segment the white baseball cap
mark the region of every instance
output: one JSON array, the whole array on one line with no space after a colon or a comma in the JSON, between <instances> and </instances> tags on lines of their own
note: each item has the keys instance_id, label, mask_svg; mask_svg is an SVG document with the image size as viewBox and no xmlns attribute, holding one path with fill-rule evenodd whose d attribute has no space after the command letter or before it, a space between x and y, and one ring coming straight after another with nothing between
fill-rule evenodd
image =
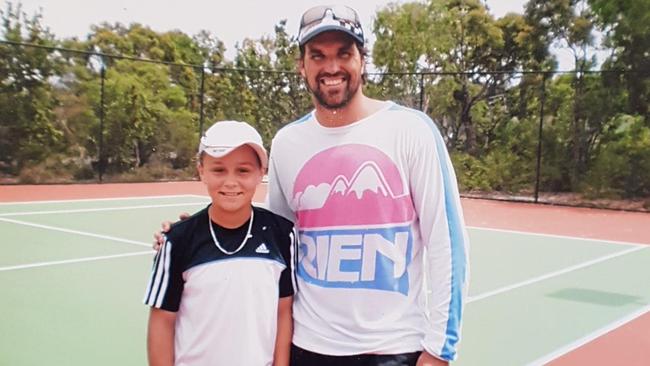
<instances>
[{"instance_id":1,"label":"white baseball cap","mask_svg":"<svg viewBox=\"0 0 650 366\"><path fill-rule=\"evenodd\" d=\"M262 142L260 134L248 123L235 121L220 121L212 125L203 135L200 140L199 149L199 154L203 152L217 158L223 157L242 145L248 145L253 148L259 157L263 169L266 169L268 162L267 154Z\"/></svg>"}]
</instances>

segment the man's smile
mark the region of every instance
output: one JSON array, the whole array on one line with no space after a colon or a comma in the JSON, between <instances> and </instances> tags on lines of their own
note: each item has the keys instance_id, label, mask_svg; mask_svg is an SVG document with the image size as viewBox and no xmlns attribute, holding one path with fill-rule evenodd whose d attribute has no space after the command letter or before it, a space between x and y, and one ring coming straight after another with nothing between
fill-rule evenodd
<instances>
[{"instance_id":1,"label":"man's smile","mask_svg":"<svg viewBox=\"0 0 650 366\"><path fill-rule=\"evenodd\" d=\"M325 77L320 79L321 84L325 85L326 86L337 86L345 82L347 78L343 77Z\"/></svg>"}]
</instances>

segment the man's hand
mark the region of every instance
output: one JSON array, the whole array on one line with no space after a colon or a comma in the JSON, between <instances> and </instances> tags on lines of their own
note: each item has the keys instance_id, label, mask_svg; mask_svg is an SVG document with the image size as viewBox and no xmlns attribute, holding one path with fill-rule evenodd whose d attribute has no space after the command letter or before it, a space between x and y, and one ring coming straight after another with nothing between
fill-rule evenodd
<instances>
[{"instance_id":1,"label":"man's hand","mask_svg":"<svg viewBox=\"0 0 650 366\"><path fill-rule=\"evenodd\" d=\"M433 356L425 351L423 351L419 357L417 361L416 366L447 366L450 364L449 363Z\"/></svg>"},{"instance_id":2,"label":"man's hand","mask_svg":"<svg viewBox=\"0 0 650 366\"><path fill-rule=\"evenodd\" d=\"M163 233L169 232L172 222L170 221L164 221L161 225L161 230L154 233L154 239L152 247L155 251L159 251L164 243ZM184 212L179 215L179 220L185 220L191 216L186 212Z\"/></svg>"}]
</instances>

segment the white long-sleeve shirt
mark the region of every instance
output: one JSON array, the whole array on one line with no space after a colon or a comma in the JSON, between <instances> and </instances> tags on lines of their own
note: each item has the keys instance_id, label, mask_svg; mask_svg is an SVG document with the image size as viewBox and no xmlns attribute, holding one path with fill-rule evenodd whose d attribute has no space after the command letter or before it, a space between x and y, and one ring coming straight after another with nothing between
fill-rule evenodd
<instances>
[{"instance_id":1,"label":"white long-sleeve shirt","mask_svg":"<svg viewBox=\"0 0 650 366\"><path fill-rule=\"evenodd\" d=\"M294 299L294 343L301 348L327 355L347 355L368 353L391 354L424 350L442 359L455 359L468 271L468 243L454 171L442 138L437 128L425 114L387 101L385 107L368 117L344 127L326 128L319 124L313 112L280 130L273 141L270 160L268 205L271 210L294 221L298 228L300 242L296 267L298 291Z\"/></svg>"}]
</instances>

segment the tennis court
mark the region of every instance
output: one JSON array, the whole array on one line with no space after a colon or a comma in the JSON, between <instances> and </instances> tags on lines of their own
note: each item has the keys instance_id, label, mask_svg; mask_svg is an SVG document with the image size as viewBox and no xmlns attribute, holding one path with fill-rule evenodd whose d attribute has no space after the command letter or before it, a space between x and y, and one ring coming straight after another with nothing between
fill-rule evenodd
<instances>
[{"instance_id":1,"label":"tennis court","mask_svg":"<svg viewBox=\"0 0 650 366\"><path fill-rule=\"evenodd\" d=\"M29 201L0 203L0 228L3 238L0 262L0 311L3 315L0 336L0 365L146 365L145 336L148 310L141 302L152 258L151 235L162 220L173 219L182 211L194 212L209 202L204 195L195 194L48 200ZM471 241L471 278L470 295L466 307L459 360L453 365L505 365L580 364L577 360L610 355L617 364L635 365L650 364L650 235L635 228L630 231L611 222L625 240L575 237L559 230L556 234L535 230L508 229L477 220L466 210ZM638 225L650 224L648 214L633 214ZM622 341L628 349L613 346ZM503 215L522 216L512 211ZM592 233L604 227L593 227ZM526 210L537 209L528 204ZM622 218L623 225L631 219Z\"/></svg>"}]
</instances>

